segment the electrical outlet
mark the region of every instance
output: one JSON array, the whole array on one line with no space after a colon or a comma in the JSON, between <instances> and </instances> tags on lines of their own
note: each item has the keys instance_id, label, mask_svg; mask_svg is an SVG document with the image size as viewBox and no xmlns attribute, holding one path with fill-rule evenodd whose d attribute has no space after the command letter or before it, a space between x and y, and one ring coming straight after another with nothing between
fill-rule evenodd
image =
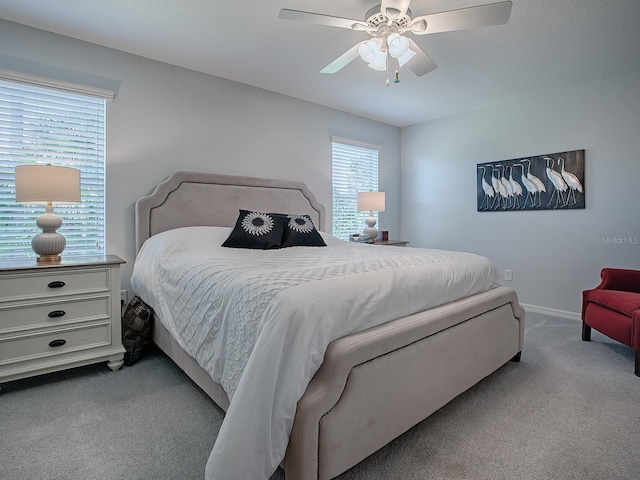
<instances>
[{"instance_id":1,"label":"electrical outlet","mask_svg":"<svg viewBox=\"0 0 640 480\"><path fill-rule=\"evenodd\" d=\"M122 290L121 291L121 303L123 304L127 304L128 302L128 298L127 291L128 290L124 289Z\"/></svg>"},{"instance_id":2,"label":"electrical outlet","mask_svg":"<svg viewBox=\"0 0 640 480\"><path fill-rule=\"evenodd\" d=\"M505 281L512 281L513 279L513 271L510 269L505 269L504 272L504 277Z\"/></svg>"}]
</instances>

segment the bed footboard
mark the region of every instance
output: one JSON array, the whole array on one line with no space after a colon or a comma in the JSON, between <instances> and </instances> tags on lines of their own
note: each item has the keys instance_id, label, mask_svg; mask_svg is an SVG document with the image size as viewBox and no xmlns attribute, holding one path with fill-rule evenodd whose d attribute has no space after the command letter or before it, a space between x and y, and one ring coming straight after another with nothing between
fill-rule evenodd
<instances>
[{"instance_id":1,"label":"bed footboard","mask_svg":"<svg viewBox=\"0 0 640 480\"><path fill-rule=\"evenodd\" d=\"M519 359L524 339L524 311L518 302L516 293L512 289L501 287L336 340L329 345L323 363L298 403L295 419L284 461L286 480L329 480L352 467L424 419L510 360ZM153 340L171 358L225 411L230 402L221 386L212 380L200 366L182 350L157 320L153 329Z\"/></svg>"},{"instance_id":2,"label":"bed footboard","mask_svg":"<svg viewBox=\"0 0 640 480\"><path fill-rule=\"evenodd\" d=\"M515 292L508 288L499 288L334 341L329 347L322 365L299 402L285 460L286 480L328 480L344 472L412 427L512 359L522 350L524 331L524 311L520 306Z\"/></svg>"}]
</instances>

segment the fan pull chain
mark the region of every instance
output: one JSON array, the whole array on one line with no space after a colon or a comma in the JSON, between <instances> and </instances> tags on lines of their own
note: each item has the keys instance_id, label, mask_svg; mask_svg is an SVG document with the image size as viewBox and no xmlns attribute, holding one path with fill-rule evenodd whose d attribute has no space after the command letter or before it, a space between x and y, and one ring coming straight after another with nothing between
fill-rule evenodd
<instances>
[{"instance_id":1,"label":"fan pull chain","mask_svg":"<svg viewBox=\"0 0 640 480\"><path fill-rule=\"evenodd\" d=\"M399 63L397 59L396 58L396 63L394 75L394 83L400 83L399 74ZM388 56L387 59L387 68L386 72L387 72L386 86L390 86L389 71L389 65Z\"/></svg>"},{"instance_id":2,"label":"fan pull chain","mask_svg":"<svg viewBox=\"0 0 640 480\"><path fill-rule=\"evenodd\" d=\"M389 58L387 54L386 61L386 71L387 75L386 84L387 88L390 84L389 75Z\"/></svg>"}]
</instances>

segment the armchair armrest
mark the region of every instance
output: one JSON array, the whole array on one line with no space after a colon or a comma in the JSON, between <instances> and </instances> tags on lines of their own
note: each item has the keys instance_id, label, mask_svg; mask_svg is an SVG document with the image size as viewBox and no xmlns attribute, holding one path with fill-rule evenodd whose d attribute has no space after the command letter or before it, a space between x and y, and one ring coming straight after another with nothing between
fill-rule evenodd
<instances>
[{"instance_id":1,"label":"armchair armrest","mask_svg":"<svg viewBox=\"0 0 640 480\"><path fill-rule=\"evenodd\" d=\"M595 289L605 289L640 293L640 270L608 268L603 268L601 272L602 281Z\"/></svg>"}]
</instances>

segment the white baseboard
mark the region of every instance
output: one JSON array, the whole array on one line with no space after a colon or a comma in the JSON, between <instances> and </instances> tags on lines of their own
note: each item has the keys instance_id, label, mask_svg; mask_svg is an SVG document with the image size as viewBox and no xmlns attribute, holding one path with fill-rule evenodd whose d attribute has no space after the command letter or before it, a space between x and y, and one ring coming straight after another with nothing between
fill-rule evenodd
<instances>
[{"instance_id":1,"label":"white baseboard","mask_svg":"<svg viewBox=\"0 0 640 480\"><path fill-rule=\"evenodd\" d=\"M564 318L576 320L581 321L581 313L577 312L573 312L539 306L526 304L521 304L525 311Z\"/></svg>"}]
</instances>

